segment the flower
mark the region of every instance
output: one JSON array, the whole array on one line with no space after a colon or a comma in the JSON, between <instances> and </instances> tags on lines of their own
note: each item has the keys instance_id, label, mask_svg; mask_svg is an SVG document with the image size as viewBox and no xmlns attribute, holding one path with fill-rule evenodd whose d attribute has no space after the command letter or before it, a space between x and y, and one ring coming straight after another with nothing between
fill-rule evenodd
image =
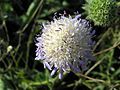
<instances>
[{"instance_id":1,"label":"flower","mask_svg":"<svg viewBox=\"0 0 120 90\"><path fill-rule=\"evenodd\" d=\"M83 8L84 9L86 14L87 14L87 19L92 20L93 21L95 25L105 26L109 26L113 24L117 18L116 12L117 14L116 0L86 0L86 3Z\"/></svg>"},{"instance_id":2,"label":"flower","mask_svg":"<svg viewBox=\"0 0 120 90\"><path fill-rule=\"evenodd\" d=\"M92 55L92 48L94 44L91 39L94 32L91 27L88 21L85 20L80 18L81 15L76 15L73 19L70 15L68 18L63 15L59 17L61 18L54 18L53 21L46 23L48 24L43 24L42 34L36 38L37 42L36 44L37 48L36 52L36 56L35 60L42 60L44 67L46 67L50 70L52 70L51 75L54 75L57 70L59 70L59 78L61 79L63 75L63 72L68 72L71 70L74 72L79 72L83 71L87 69L87 66L91 59L92 61L94 58Z\"/></svg>"}]
</instances>

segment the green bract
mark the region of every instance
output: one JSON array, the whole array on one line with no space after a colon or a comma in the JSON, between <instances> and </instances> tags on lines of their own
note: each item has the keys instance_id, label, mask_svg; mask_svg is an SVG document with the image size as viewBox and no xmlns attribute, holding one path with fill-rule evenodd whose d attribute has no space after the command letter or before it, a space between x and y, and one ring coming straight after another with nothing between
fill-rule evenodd
<instances>
[{"instance_id":1,"label":"green bract","mask_svg":"<svg viewBox=\"0 0 120 90\"><path fill-rule=\"evenodd\" d=\"M108 26L112 23L114 23L114 21L116 17L116 1L114 0L86 0L87 3L85 4L83 8L86 12L88 16L87 15L87 19L94 21L95 25Z\"/></svg>"}]
</instances>

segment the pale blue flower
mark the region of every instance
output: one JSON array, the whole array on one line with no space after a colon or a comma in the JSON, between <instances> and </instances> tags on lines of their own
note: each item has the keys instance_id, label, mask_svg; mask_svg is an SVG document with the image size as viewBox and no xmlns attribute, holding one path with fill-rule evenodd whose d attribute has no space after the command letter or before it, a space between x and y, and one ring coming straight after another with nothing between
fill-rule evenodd
<instances>
[{"instance_id":1,"label":"pale blue flower","mask_svg":"<svg viewBox=\"0 0 120 90\"><path fill-rule=\"evenodd\" d=\"M69 72L70 70L74 72L80 72L86 70L89 62L94 59L93 55L92 54L92 48L94 44L91 39L94 32L91 27L88 21L85 20L80 18L80 15L78 15L73 18L71 16L67 17L64 16L64 15L59 18L54 18L54 20L45 24L43 24L42 35L36 38L37 40L36 47L37 45L36 56L35 60L42 60L43 63L45 68L47 67L50 70L52 70L51 75L54 75L55 73L55 72L59 71L59 78L61 79L63 75L63 72Z\"/></svg>"}]
</instances>

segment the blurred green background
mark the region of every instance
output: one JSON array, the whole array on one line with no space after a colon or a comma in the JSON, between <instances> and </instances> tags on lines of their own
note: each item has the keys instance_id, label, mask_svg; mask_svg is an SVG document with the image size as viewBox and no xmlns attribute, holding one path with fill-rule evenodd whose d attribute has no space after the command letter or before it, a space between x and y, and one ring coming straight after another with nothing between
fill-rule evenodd
<instances>
[{"instance_id":1,"label":"blurred green background","mask_svg":"<svg viewBox=\"0 0 120 90\"><path fill-rule=\"evenodd\" d=\"M36 61L34 60L35 56L35 52L36 48L35 43L35 39L36 35L40 33L42 27L42 23L47 21L51 21L57 11L58 18L59 17L59 13L63 14L65 10L67 15L75 15L75 12L78 12L82 14L82 18L86 18L85 12L82 8L86 2L84 1L86 0L0 0L0 90L120 90L120 24L119 20L120 14L120 1L118 0L117 0L118 4L118 10L117 15L118 13L118 18L114 24L116 25L109 27L96 26L95 27L94 22L91 21L92 26L96 31L96 33L93 38L96 42L94 49L93 47L94 53L95 58L96 56L96 61L92 62L90 66L89 65L89 69L82 74L75 74L71 72L64 75L63 79L59 81L57 74L51 78L50 74L50 70L44 69L42 64L40 61Z\"/></svg>"}]
</instances>

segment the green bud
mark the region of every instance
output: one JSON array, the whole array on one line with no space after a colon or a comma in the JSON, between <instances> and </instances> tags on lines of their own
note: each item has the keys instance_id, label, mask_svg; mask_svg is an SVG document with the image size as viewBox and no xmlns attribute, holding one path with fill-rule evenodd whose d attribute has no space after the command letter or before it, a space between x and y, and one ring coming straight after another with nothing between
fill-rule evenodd
<instances>
[{"instance_id":1,"label":"green bud","mask_svg":"<svg viewBox=\"0 0 120 90\"><path fill-rule=\"evenodd\" d=\"M106 26L111 26L109 25L113 24L117 17L116 12L117 11L116 8L116 1L114 0L86 0L87 3L84 5L83 10L84 8L86 15L87 13L87 19L92 20L93 21L95 25Z\"/></svg>"}]
</instances>

